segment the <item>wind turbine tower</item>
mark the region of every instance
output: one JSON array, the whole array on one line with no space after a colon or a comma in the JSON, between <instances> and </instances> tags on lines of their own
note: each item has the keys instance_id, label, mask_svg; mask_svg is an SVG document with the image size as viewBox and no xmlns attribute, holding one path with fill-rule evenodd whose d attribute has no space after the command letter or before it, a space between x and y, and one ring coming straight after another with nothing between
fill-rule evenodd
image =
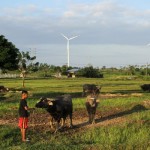
<instances>
[{"instance_id":1,"label":"wind turbine tower","mask_svg":"<svg viewBox=\"0 0 150 150\"><path fill-rule=\"evenodd\" d=\"M70 38L66 37L64 34L60 34L67 40L67 64L69 68L70 64L69 62L70 60L69 56L70 58L70 53L69 55L70 51L69 46L69 41L73 39L78 37L79 36L75 36Z\"/></svg>"}]
</instances>

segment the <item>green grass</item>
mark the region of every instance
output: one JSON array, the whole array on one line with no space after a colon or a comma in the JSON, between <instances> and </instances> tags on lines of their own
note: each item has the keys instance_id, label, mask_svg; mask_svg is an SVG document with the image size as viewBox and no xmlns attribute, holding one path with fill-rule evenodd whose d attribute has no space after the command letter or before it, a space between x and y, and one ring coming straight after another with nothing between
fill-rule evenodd
<instances>
[{"instance_id":1,"label":"green grass","mask_svg":"<svg viewBox=\"0 0 150 150\"><path fill-rule=\"evenodd\" d=\"M126 124L121 127L114 127L116 126L108 127L94 128L91 130L86 132L86 134L81 135L80 133L77 137L77 141L79 141L79 144L82 140L86 146L87 148L89 144L90 147L93 147L97 145L97 148L102 149L118 149L122 147L123 149L123 147L127 149L133 147L137 149L141 148L148 147L149 138L149 134L146 131L148 127L144 126L140 127L142 126Z\"/></svg>"},{"instance_id":2,"label":"green grass","mask_svg":"<svg viewBox=\"0 0 150 150\"><path fill-rule=\"evenodd\" d=\"M94 79L78 78L76 79L37 79L33 80L29 79L25 81L25 87L29 92L28 105L32 108L39 99L40 97L44 96L53 98L56 96L67 93L71 94L73 98L73 107L75 112L82 110L82 113L84 109L86 114L85 103L85 98L81 97L82 93L82 85L86 83L90 83L95 84L102 85L102 87L100 99L100 103L97 109L103 114L103 118L99 120L99 123L105 123L105 121L112 121L121 118L125 120L118 123L113 123L106 125L95 126L88 128L84 127L81 129L74 129L63 132L59 132L55 134L53 134L47 130L43 130L40 132L35 129L29 127L28 135L32 139L30 143L23 143L19 140L21 139L20 134L19 128L16 126L8 124L4 124L0 125L0 149L17 150L21 149L24 150L45 150L49 149L58 150L86 150L90 149L97 150L97 149L104 150L150 150L150 114L149 106L144 106L142 101L149 101L150 93L144 92L140 89L140 85L148 82L148 81L139 79L137 80L119 80L115 78ZM14 118L18 118L18 109L20 97L21 92L15 92L11 92L2 94L0 92L0 120ZM18 79L0 79L0 84L13 89L14 91L23 89L22 86L22 80ZM116 97L105 97L108 93L116 94ZM131 93L139 93L143 96L135 96ZM44 111L38 108L37 113L44 113Z\"/></svg>"},{"instance_id":3,"label":"green grass","mask_svg":"<svg viewBox=\"0 0 150 150\"><path fill-rule=\"evenodd\" d=\"M32 138L32 142L28 143L21 143L19 137L20 137L18 129L5 126L6 127L1 127L0 132L1 130L0 139L2 143L1 144L1 148L6 149L4 148L13 149L28 149L32 150L37 149L41 150L52 149L60 149L64 150L68 149L87 149L91 148L104 149L141 149L146 150L149 146L149 126L145 124L139 125L141 124L123 124L123 125L119 127L115 126L102 127L98 128L94 128L79 132L80 133L75 133L71 135L66 135L62 133L60 133L53 135L49 133L41 133L33 132L35 131L30 132Z\"/></svg>"}]
</instances>

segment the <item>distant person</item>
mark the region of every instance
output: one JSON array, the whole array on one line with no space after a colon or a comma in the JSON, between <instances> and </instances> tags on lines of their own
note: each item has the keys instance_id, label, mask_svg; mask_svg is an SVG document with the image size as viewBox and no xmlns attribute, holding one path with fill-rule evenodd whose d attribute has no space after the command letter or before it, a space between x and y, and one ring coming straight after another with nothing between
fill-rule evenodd
<instances>
[{"instance_id":1,"label":"distant person","mask_svg":"<svg viewBox=\"0 0 150 150\"><path fill-rule=\"evenodd\" d=\"M28 119L29 115L27 101L26 101L28 97L28 92L24 90L23 89L21 96L21 98L19 108L19 123L18 125L21 131L21 135L23 143L24 142L29 141L29 139L26 139L26 131L28 127Z\"/></svg>"}]
</instances>

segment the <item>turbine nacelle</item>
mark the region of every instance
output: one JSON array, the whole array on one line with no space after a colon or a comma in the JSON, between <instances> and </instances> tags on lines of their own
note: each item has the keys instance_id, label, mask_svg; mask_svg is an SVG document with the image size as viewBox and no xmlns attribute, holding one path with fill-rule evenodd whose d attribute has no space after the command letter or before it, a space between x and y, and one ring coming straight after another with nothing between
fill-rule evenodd
<instances>
[{"instance_id":1,"label":"turbine nacelle","mask_svg":"<svg viewBox=\"0 0 150 150\"><path fill-rule=\"evenodd\" d=\"M71 40L78 37L79 36L75 36L70 38L67 37L63 34L61 34L65 39L70 40Z\"/></svg>"}]
</instances>

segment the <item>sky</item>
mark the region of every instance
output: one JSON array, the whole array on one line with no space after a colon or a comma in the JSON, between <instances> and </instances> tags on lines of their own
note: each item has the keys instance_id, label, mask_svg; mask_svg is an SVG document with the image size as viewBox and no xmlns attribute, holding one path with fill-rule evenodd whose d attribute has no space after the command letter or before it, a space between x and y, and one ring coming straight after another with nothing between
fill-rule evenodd
<instances>
[{"instance_id":1,"label":"sky","mask_svg":"<svg viewBox=\"0 0 150 150\"><path fill-rule=\"evenodd\" d=\"M63 33L66 37L70 38L74 36L78 36L77 38L70 40L70 49L69 59L70 57L69 65L75 67L84 67L90 65L97 67L120 67L130 65L145 65L150 62L149 55L150 57L150 46L146 45L150 43L150 0L6 0L1 2L0 9L0 34L3 35L21 51L30 51L32 55L36 55L37 59L35 60L41 63L46 63L50 65L62 66L68 64L67 41L61 34Z\"/></svg>"}]
</instances>

